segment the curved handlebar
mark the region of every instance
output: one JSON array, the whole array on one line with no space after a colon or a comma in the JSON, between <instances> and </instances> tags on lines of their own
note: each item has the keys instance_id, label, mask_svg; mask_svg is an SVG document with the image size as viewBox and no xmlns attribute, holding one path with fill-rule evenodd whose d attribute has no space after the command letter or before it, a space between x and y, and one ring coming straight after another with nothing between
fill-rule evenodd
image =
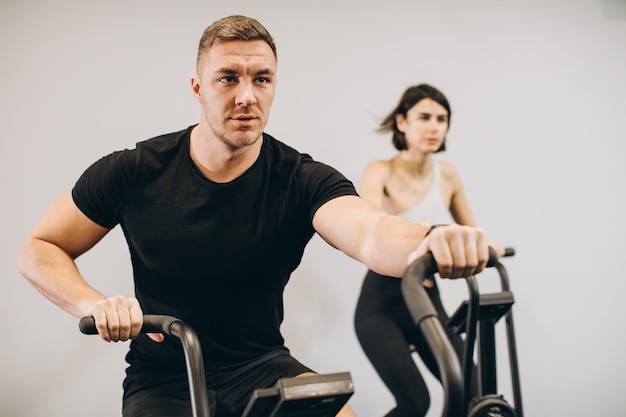
<instances>
[{"instance_id":1,"label":"curved handlebar","mask_svg":"<svg viewBox=\"0 0 626 417\"><path fill-rule=\"evenodd\" d=\"M427 277L431 276L438 272L437 265L432 254L428 252L411 263L405 271L403 278L417 278L420 285L423 284L423 280ZM489 247L489 257L486 267L494 267L498 260L498 255L492 247ZM504 256L513 256L515 252L513 248L507 247L509 248L505 248L505 252ZM426 296L428 300L430 299Z\"/></svg>"},{"instance_id":2,"label":"curved handlebar","mask_svg":"<svg viewBox=\"0 0 626 417\"><path fill-rule=\"evenodd\" d=\"M444 417L461 415L465 412L464 395L464 381L460 361L438 318L437 312L423 286L424 279L437 273L437 265L432 254L428 253L420 257L410 264L403 275L401 285L403 297L407 306L416 325L419 326L432 352L436 352L435 356L441 377L445 397L443 415ZM498 264L498 257L494 249L490 247L487 267L492 267ZM512 256L515 251L511 248L506 248L504 256Z\"/></svg>"},{"instance_id":3,"label":"curved handlebar","mask_svg":"<svg viewBox=\"0 0 626 417\"><path fill-rule=\"evenodd\" d=\"M197 335L191 326L186 324L181 320L175 317L163 315L144 315L141 333L161 333L178 338L181 342L185 357L191 400L192 405L193 417L209 417L210 415L201 345ZM79 327L80 331L85 334L98 334L94 318L91 316L80 318Z\"/></svg>"},{"instance_id":4,"label":"curved handlebar","mask_svg":"<svg viewBox=\"0 0 626 417\"><path fill-rule=\"evenodd\" d=\"M407 305L415 322L418 326L423 319L432 316L437 316L437 313L429 297L423 287L423 282L426 277L432 276L438 272L436 263L432 254L428 253L413 261L406 270L403 276L402 285L402 291ZM494 249L490 246L487 267L497 266L498 262L498 257ZM504 256L509 257L515 255L515 250L511 247L506 247Z\"/></svg>"}]
</instances>

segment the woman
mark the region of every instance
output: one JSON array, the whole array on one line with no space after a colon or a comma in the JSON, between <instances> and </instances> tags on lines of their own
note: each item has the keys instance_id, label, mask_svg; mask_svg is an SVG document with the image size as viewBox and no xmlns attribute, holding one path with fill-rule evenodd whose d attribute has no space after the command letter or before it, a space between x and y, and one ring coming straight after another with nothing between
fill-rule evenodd
<instances>
[{"instance_id":1,"label":"woman","mask_svg":"<svg viewBox=\"0 0 626 417\"><path fill-rule=\"evenodd\" d=\"M389 213L397 215L411 221L421 221L433 224L449 224L453 222L464 225L475 226L475 221L466 198L458 172L452 164L435 160L432 155L445 149L445 139L450 125L451 109L445 96L438 89L426 84L407 88L396 107L381 123L379 132L392 132L392 143L399 152L390 159L371 162L365 170L359 192L362 197ZM432 373L439 379L437 364L423 337L410 316L402 296L400 279L380 275L370 270L366 274L355 315L355 327L361 346L378 373L395 398L397 406L385 416L390 417L414 417L426 415L430 402L427 386L412 357L412 349L416 350ZM426 279L424 285L445 326L448 317L441 302L436 282L432 279ZM451 331L447 332L460 358L463 351L463 339ZM502 254L503 248L493 245ZM473 391L477 387L474 380Z\"/></svg>"}]
</instances>

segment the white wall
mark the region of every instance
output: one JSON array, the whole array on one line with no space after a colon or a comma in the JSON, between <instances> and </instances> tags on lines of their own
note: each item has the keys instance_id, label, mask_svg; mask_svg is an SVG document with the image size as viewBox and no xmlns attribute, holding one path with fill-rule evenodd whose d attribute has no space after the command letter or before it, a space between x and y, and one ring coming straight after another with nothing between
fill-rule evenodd
<instances>
[{"instance_id":1,"label":"white wall","mask_svg":"<svg viewBox=\"0 0 626 417\"><path fill-rule=\"evenodd\" d=\"M76 320L43 299L17 274L14 259L26 234L53 199L69 189L86 166L104 154L158 134L178 130L196 122L198 112L187 85L201 31L215 19L237 12L258 18L276 38L279 51L279 87L268 132L320 160L333 164L357 183L367 161L393 155L389 138L373 133L379 119L392 108L406 86L428 81L446 92L454 110L448 152L441 156L459 168L477 220L494 240L517 248L517 256L506 261L517 303L514 308L526 416L626 415L623 377L626 373L624 317L623 237L626 232L624 178L626 80L626 0L442 1L265 1L164 1L6 0L0 3L0 96L2 151L0 178L3 192L0 309L2 355L0 361L0 414L4 416L118 416L126 344L109 345L78 333ZM351 371L357 387L351 404L360 416L382 416L393 403L360 349L352 328L352 314L365 268L314 238L287 292L285 335L295 355L321 372ZM129 263L121 233L117 229L79 262L82 270L92 284L108 294L132 292ZM437 384L433 384L433 416L439 415ZM505 395L511 388L505 375L500 381ZM445 290L449 296L464 290Z\"/></svg>"}]
</instances>

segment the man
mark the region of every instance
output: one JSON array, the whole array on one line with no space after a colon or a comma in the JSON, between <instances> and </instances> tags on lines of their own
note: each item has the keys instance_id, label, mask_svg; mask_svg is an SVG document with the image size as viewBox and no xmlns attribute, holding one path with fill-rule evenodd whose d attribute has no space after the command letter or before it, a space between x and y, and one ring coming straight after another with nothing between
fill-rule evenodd
<instances>
[{"instance_id":1,"label":"man","mask_svg":"<svg viewBox=\"0 0 626 417\"><path fill-rule=\"evenodd\" d=\"M275 91L277 59L273 38L258 21L242 16L232 16L217 21L205 30L198 49L197 74L191 77L191 89L201 109L199 123L187 129L138 143L135 149L116 152L99 160L85 171L72 190L53 203L31 233L17 259L20 272L45 296L75 317L93 316L100 335L106 341L132 340L127 358L129 365L124 383L123 416L191 416L184 363L180 346L161 335L139 336L143 313L175 315L194 327L202 342L211 407L216 417L240 417L253 389L271 386L281 377L306 376L314 372L290 356L279 330L282 319L282 293L292 271L298 266L306 244L316 231L326 242L383 275L401 276L410 259L429 251L433 253L442 277L456 278L481 271L488 258L487 242L480 229L456 226L430 229L384 214L359 198L352 184L337 171L302 154L264 133ZM130 249L137 297L107 297L90 287L77 270L74 260L95 245L118 223L122 228ZM354 415L346 405L339 416Z\"/></svg>"}]
</instances>

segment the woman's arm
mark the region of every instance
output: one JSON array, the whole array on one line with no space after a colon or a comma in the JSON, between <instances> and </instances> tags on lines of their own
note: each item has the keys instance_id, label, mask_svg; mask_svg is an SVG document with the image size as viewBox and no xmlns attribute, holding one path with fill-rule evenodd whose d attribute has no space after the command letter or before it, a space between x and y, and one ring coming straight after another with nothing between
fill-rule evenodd
<instances>
[{"instance_id":1,"label":"woman's arm","mask_svg":"<svg viewBox=\"0 0 626 417\"><path fill-rule=\"evenodd\" d=\"M450 199L449 202L449 210L452 217L456 223L469 226L476 226L476 223L466 196L462 182L457 170L451 163L440 163L442 177L449 190Z\"/></svg>"},{"instance_id":2,"label":"woman's arm","mask_svg":"<svg viewBox=\"0 0 626 417\"><path fill-rule=\"evenodd\" d=\"M473 215L467 198L462 183L460 176L454 166L448 163L442 163L441 167L443 176L449 185L451 190L450 207L450 212L455 222L459 224L470 226L476 226L476 222ZM494 248L498 256L504 256L505 248L501 245L495 242L490 241L489 245Z\"/></svg>"},{"instance_id":3,"label":"woman's arm","mask_svg":"<svg viewBox=\"0 0 626 417\"><path fill-rule=\"evenodd\" d=\"M359 194L363 199L372 204L377 208L384 209L385 189L385 181L388 177L391 169L389 163L385 161L373 161L367 165L362 177L360 186L358 190Z\"/></svg>"}]
</instances>

